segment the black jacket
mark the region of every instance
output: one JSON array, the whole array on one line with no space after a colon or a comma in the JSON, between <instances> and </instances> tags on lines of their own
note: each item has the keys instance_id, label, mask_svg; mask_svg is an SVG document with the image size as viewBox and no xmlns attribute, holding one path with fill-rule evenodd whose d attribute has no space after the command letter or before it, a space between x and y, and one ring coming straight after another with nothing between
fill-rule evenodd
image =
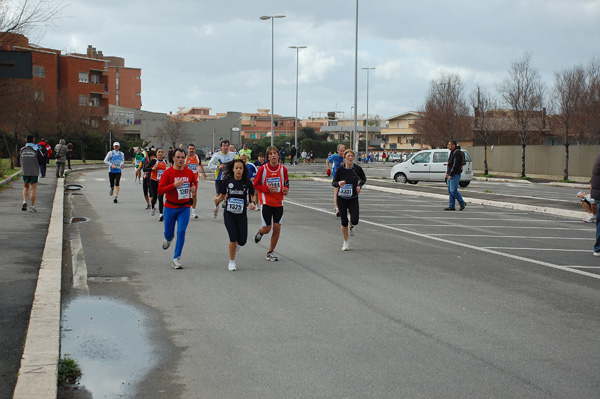
<instances>
[{"instance_id":1,"label":"black jacket","mask_svg":"<svg viewBox=\"0 0 600 399\"><path fill-rule=\"evenodd\" d=\"M591 179L591 189L590 194L592 198L596 200L600 200L600 154L598 154L594 162Z\"/></svg>"},{"instance_id":2,"label":"black jacket","mask_svg":"<svg viewBox=\"0 0 600 399\"><path fill-rule=\"evenodd\" d=\"M462 165L463 155L460 146L456 146L454 150L450 152L447 165L447 175L451 176L462 173Z\"/></svg>"}]
</instances>

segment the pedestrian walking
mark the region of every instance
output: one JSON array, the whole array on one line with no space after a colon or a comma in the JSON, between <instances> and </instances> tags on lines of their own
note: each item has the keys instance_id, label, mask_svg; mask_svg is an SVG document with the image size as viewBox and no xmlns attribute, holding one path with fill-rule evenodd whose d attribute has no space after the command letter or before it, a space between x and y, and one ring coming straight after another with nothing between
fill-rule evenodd
<instances>
[{"instance_id":1,"label":"pedestrian walking","mask_svg":"<svg viewBox=\"0 0 600 399\"><path fill-rule=\"evenodd\" d=\"M449 198L449 206L443 210L448 211L455 211L455 204L458 200L460 211L465 210L466 204L458 190L458 187L462 172L463 160L463 155L460 146L457 146L456 141L450 141L448 144L448 148L450 152L447 163L447 171L446 175Z\"/></svg>"},{"instance_id":2,"label":"pedestrian walking","mask_svg":"<svg viewBox=\"0 0 600 399\"><path fill-rule=\"evenodd\" d=\"M349 149L344 151L343 156L344 162L336 171L332 184L334 187L339 188L338 193L338 203L341 222L341 229L343 240L342 251L349 251L349 235L354 236L354 228L359 222L359 202L358 197L362 188L366 182L366 177L362 168L354 163L355 152ZM348 219L348 211L350 214L350 226Z\"/></svg>"},{"instance_id":3,"label":"pedestrian walking","mask_svg":"<svg viewBox=\"0 0 600 399\"><path fill-rule=\"evenodd\" d=\"M271 225L273 225L273 231L269 248L265 259L272 261L279 261L274 251L279 239L283 214L283 208L284 196L287 196L289 192L289 186L288 171L279 158L280 153L276 147L272 146L267 148L267 158L269 162L260 168L254 180L254 187L258 191L261 205L261 227L255 235L255 243L260 242L263 235L268 234L271 230Z\"/></svg>"},{"instance_id":4,"label":"pedestrian walking","mask_svg":"<svg viewBox=\"0 0 600 399\"><path fill-rule=\"evenodd\" d=\"M118 204L118 197L120 186L120 182L123 165L124 167L125 158L124 154L120 149L120 142L114 142L113 146L113 150L109 151L104 159L104 163L109 166L109 183L110 187L109 196L114 196L113 202Z\"/></svg>"},{"instance_id":5,"label":"pedestrian walking","mask_svg":"<svg viewBox=\"0 0 600 399\"><path fill-rule=\"evenodd\" d=\"M596 208L596 238L593 255L596 256L600 256L600 217L598 217L598 213L600 209L600 154L598 154L595 160L593 165L592 174L590 182L590 196L595 200Z\"/></svg>"},{"instance_id":6,"label":"pedestrian walking","mask_svg":"<svg viewBox=\"0 0 600 399\"><path fill-rule=\"evenodd\" d=\"M64 178L65 167L67 160L68 152L68 148L65 139L60 139L58 144L54 148L56 167L56 178Z\"/></svg>"},{"instance_id":7,"label":"pedestrian walking","mask_svg":"<svg viewBox=\"0 0 600 399\"><path fill-rule=\"evenodd\" d=\"M49 162L52 151L51 147L43 137L42 139L37 145L43 156L43 158L40 158L39 168L41 177L45 179L46 173L46 169Z\"/></svg>"},{"instance_id":8,"label":"pedestrian walking","mask_svg":"<svg viewBox=\"0 0 600 399\"><path fill-rule=\"evenodd\" d=\"M175 237L175 226L177 226L177 237L172 264L173 269L182 269L181 256L185 241L186 230L188 226L190 218L190 209L192 202L191 194L196 192L197 188L197 182L192 171L185 166L185 160L186 154L184 149L178 148L174 151L174 165L166 170L162 175L159 182L158 195L165 195L166 199L164 206L164 240L162 246L164 250L168 249L172 241Z\"/></svg>"},{"instance_id":9,"label":"pedestrian walking","mask_svg":"<svg viewBox=\"0 0 600 399\"><path fill-rule=\"evenodd\" d=\"M68 151L67 156L67 166L70 171L71 169L71 161L73 153L73 145L72 143L68 143L67 146Z\"/></svg>"},{"instance_id":10,"label":"pedestrian walking","mask_svg":"<svg viewBox=\"0 0 600 399\"><path fill-rule=\"evenodd\" d=\"M253 200L254 192L254 187L248 176L248 170L243 159L237 159L228 163L223 172L223 178L218 195L214 199L214 203L217 208L222 201L226 201L225 208L223 214L224 222L229 238L228 250L230 259L228 267L229 272L237 270L236 260L236 252L247 243L248 230L247 209L253 210L256 204ZM244 153L243 157L247 157Z\"/></svg>"},{"instance_id":11,"label":"pedestrian walking","mask_svg":"<svg viewBox=\"0 0 600 399\"><path fill-rule=\"evenodd\" d=\"M28 199L30 198L29 212L38 212L35 206L38 181L40 170L40 165L45 157L35 142L33 134L26 137L26 145L20 149L19 153L21 166L22 178L24 183L23 192L23 198L22 211L28 211Z\"/></svg>"}]
</instances>

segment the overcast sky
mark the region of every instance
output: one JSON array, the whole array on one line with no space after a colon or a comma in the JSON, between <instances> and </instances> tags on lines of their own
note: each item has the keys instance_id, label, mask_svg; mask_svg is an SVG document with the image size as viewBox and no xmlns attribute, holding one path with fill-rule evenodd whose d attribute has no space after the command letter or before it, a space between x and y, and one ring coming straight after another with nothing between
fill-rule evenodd
<instances>
[{"instance_id":1,"label":"overcast sky","mask_svg":"<svg viewBox=\"0 0 600 399\"><path fill-rule=\"evenodd\" d=\"M32 35L37 44L67 52L84 53L90 44L106 55L124 57L127 66L142 68L142 109L157 112L177 111L178 107L210 107L212 113L232 111L249 112L271 107L271 21L261 21L259 16L284 14L286 18L275 20L275 113L292 117L295 111L296 51L288 46L304 45L309 47L299 53L299 118L329 111L343 111L348 118L354 102L354 74L355 0L225 0L221 1L187 0L105 0L98 2L67 0L61 17L54 25ZM493 91L507 75L511 62L522 58L525 51L532 54L531 64L539 70L548 87L552 86L554 73L600 57L600 0L424 0L417 2L390 0L361 0L359 6L359 67L376 67L370 72L369 95L369 114L386 117L421 108L431 80L439 77L440 72L459 73L469 93L477 83ZM366 71L358 69L358 115L366 112Z\"/></svg>"}]
</instances>

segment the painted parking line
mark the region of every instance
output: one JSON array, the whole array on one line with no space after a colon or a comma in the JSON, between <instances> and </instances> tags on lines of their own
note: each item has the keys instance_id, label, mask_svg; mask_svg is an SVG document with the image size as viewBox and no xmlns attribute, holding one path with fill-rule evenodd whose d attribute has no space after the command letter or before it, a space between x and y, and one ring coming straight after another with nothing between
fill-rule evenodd
<instances>
[{"instance_id":1,"label":"painted parking line","mask_svg":"<svg viewBox=\"0 0 600 399\"><path fill-rule=\"evenodd\" d=\"M368 220L362 219L360 223L368 224L373 226L403 233L409 235L444 243L454 247L462 247L470 249L474 251L482 252L537 265L563 271L588 277L595 279L600 280L600 275L591 273L573 268L568 266L563 266L539 260L517 255L501 252L495 248L478 247L473 245L446 239L428 234L420 233ZM332 211L327 210L289 200L285 203L332 215ZM585 250L573 250L580 252L590 252ZM538 251L541 249L534 249Z\"/></svg>"},{"instance_id":2,"label":"painted parking line","mask_svg":"<svg viewBox=\"0 0 600 399\"><path fill-rule=\"evenodd\" d=\"M493 250L497 249L512 250L535 251L548 251L571 252L579 252L588 253L591 251L589 250L575 249L553 248L547 248L525 247L484 247L484 248Z\"/></svg>"}]
</instances>

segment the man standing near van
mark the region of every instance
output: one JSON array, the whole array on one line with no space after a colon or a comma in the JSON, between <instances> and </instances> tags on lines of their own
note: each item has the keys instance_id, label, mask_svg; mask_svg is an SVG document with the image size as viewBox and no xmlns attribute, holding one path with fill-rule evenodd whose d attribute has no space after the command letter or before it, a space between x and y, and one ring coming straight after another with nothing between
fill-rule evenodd
<instances>
[{"instance_id":1,"label":"man standing near van","mask_svg":"<svg viewBox=\"0 0 600 399\"><path fill-rule=\"evenodd\" d=\"M465 208L466 204L458 190L458 186L461 178L463 162L463 155L459 145L458 147L456 141L450 141L448 144L448 148L450 152L448 160L446 177L449 196L449 206L443 210L448 211L455 211L455 202L459 201L459 210L461 211Z\"/></svg>"}]
</instances>

